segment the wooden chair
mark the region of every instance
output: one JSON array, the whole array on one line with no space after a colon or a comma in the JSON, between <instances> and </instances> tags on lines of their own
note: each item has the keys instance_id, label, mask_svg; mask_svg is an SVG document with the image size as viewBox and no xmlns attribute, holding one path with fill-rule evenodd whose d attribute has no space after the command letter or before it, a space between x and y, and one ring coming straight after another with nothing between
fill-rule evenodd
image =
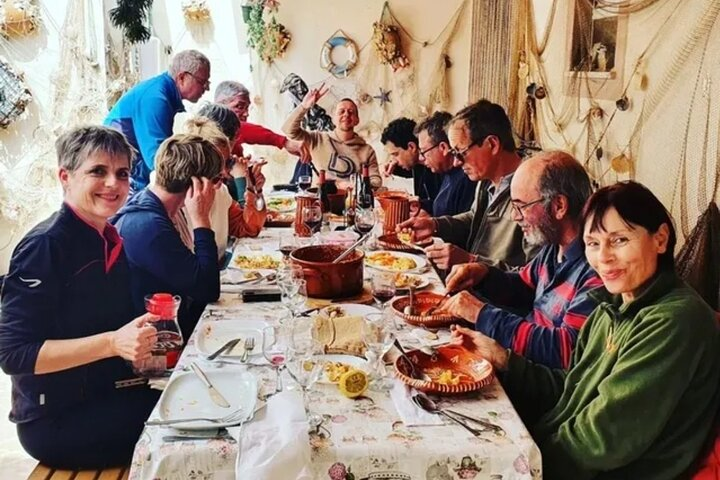
<instances>
[{"instance_id":1,"label":"wooden chair","mask_svg":"<svg viewBox=\"0 0 720 480\"><path fill-rule=\"evenodd\" d=\"M129 475L130 467L111 468L100 470L65 470L55 469L38 464L27 479L30 480L127 480Z\"/></svg>"}]
</instances>

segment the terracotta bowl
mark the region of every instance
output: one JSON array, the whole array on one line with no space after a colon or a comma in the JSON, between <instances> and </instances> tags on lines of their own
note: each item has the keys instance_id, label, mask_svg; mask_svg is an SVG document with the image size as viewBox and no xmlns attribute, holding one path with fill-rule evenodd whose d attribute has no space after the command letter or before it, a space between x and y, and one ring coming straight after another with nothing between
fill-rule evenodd
<instances>
[{"instance_id":1,"label":"terracotta bowl","mask_svg":"<svg viewBox=\"0 0 720 480\"><path fill-rule=\"evenodd\" d=\"M397 237L397 234L393 233L385 234L378 237L378 242L382 248L387 250L408 252L412 253L416 253L421 250L409 246L400 242Z\"/></svg>"},{"instance_id":2,"label":"terracotta bowl","mask_svg":"<svg viewBox=\"0 0 720 480\"><path fill-rule=\"evenodd\" d=\"M395 375L406 384L423 392L443 394L460 394L478 390L490 384L494 377L494 370L490 363L478 355L461 346L453 345L446 345L435 350L433 355L429 355L418 350L412 350L406 353L416 367L420 369L425 375L427 379L416 379L411 377L407 365L400 356L394 361ZM437 382L439 375L449 370L455 379L459 377L459 381L456 385Z\"/></svg>"},{"instance_id":3,"label":"terracotta bowl","mask_svg":"<svg viewBox=\"0 0 720 480\"><path fill-rule=\"evenodd\" d=\"M447 327L454 323L458 323L458 320L448 313L441 312L428 315L421 314L434 306L442 299L443 295L432 292L417 292L415 296L414 309L420 314L410 315L404 313L404 308L409 305L409 296L404 296L396 298L391 305L397 315L402 318L409 324L429 328L438 328Z\"/></svg>"}]
</instances>

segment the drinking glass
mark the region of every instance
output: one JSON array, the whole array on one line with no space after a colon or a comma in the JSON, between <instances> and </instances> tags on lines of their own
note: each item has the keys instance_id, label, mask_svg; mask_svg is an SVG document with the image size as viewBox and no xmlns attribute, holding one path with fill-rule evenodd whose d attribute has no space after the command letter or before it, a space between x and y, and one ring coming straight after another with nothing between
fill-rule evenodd
<instances>
[{"instance_id":1,"label":"drinking glass","mask_svg":"<svg viewBox=\"0 0 720 480\"><path fill-rule=\"evenodd\" d=\"M302 175L298 177L298 185L300 189L301 189L303 194L307 194L307 189L311 187L312 181L312 176L308 175Z\"/></svg>"},{"instance_id":2,"label":"drinking glass","mask_svg":"<svg viewBox=\"0 0 720 480\"><path fill-rule=\"evenodd\" d=\"M392 389L392 382L385 375L383 360L384 354L390 349L393 344L395 337L391 322L389 322L386 313L372 313L365 316L362 331L362 336L367 348L366 356L368 352L372 355L368 359L372 364L372 379L369 386L373 391L386 391Z\"/></svg>"},{"instance_id":3,"label":"drinking glass","mask_svg":"<svg viewBox=\"0 0 720 480\"><path fill-rule=\"evenodd\" d=\"M375 224L375 216L374 209L370 208L359 208L356 210L355 223L355 230L361 235L368 233L374 228Z\"/></svg>"},{"instance_id":4,"label":"drinking glass","mask_svg":"<svg viewBox=\"0 0 720 480\"><path fill-rule=\"evenodd\" d=\"M314 236L319 230L322 223L322 212L321 208L319 204L314 204L309 206L303 207L301 214L303 224L305 224L308 228L310 230L311 236Z\"/></svg>"},{"instance_id":5,"label":"drinking glass","mask_svg":"<svg viewBox=\"0 0 720 480\"><path fill-rule=\"evenodd\" d=\"M312 319L306 318L297 318L293 325L292 332L292 345L290 357L287 365L288 371L302 391L304 405L308 423L312 431L317 429L322 422L322 416L312 413L308 399L308 394L323 372L323 361L320 356L323 352L322 345L312 337Z\"/></svg>"},{"instance_id":6,"label":"drinking glass","mask_svg":"<svg viewBox=\"0 0 720 480\"><path fill-rule=\"evenodd\" d=\"M396 285L395 281L396 273L377 271L372 273L371 282L372 295L381 310L385 310L387 304L396 294Z\"/></svg>"},{"instance_id":7,"label":"drinking glass","mask_svg":"<svg viewBox=\"0 0 720 480\"><path fill-rule=\"evenodd\" d=\"M283 389L281 377L281 371L285 366L289 358L291 352L290 347L290 340L287 335L280 327L269 326L262 329L262 333L263 343L262 348L263 354L275 371L276 375L276 386L275 393L281 392Z\"/></svg>"},{"instance_id":8,"label":"drinking glass","mask_svg":"<svg viewBox=\"0 0 720 480\"><path fill-rule=\"evenodd\" d=\"M279 250L283 255L283 259L287 262L292 251L298 248L297 240L297 236L295 234L291 235L283 235L281 234L278 238L278 244Z\"/></svg>"}]
</instances>

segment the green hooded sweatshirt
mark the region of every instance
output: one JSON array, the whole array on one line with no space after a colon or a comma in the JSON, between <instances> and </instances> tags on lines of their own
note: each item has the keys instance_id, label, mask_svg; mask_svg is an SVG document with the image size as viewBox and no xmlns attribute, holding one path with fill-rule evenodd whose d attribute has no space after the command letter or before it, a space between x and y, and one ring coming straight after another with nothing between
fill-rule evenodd
<instances>
[{"instance_id":1,"label":"green hooded sweatshirt","mask_svg":"<svg viewBox=\"0 0 720 480\"><path fill-rule=\"evenodd\" d=\"M581 329L569 371L555 370L531 362L512 353L503 383L511 399L531 431L542 452L544 479L675 479L688 469L699 454L708 435L720 401L720 339L714 313L697 294L671 271L655 276L640 296L624 305L620 296L610 296L603 288L592 292L601 302Z\"/></svg>"}]
</instances>

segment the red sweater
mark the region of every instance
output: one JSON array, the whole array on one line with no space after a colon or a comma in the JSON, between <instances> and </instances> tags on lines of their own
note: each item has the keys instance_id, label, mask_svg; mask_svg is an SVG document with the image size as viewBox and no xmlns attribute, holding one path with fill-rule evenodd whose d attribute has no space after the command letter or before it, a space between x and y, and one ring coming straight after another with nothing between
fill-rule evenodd
<instances>
[{"instance_id":1,"label":"red sweater","mask_svg":"<svg viewBox=\"0 0 720 480\"><path fill-rule=\"evenodd\" d=\"M274 146L280 149L284 147L286 141L286 137L259 125L247 122L243 122L236 136L232 153L238 156L243 156L242 143Z\"/></svg>"}]
</instances>

